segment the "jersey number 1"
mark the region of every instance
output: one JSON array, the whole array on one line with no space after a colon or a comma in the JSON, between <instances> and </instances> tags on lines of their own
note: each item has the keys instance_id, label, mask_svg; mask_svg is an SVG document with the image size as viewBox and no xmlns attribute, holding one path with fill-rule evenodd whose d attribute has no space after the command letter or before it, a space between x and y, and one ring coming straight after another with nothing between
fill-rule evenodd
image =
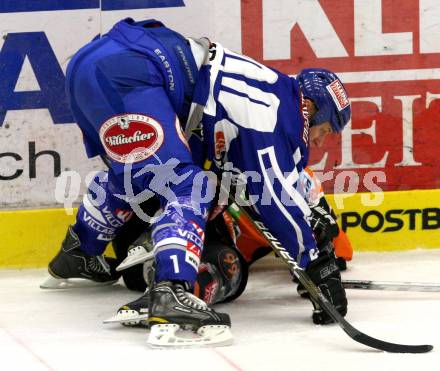
<instances>
[{"instance_id":1,"label":"jersey number 1","mask_svg":"<svg viewBox=\"0 0 440 371\"><path fill-rule=\"evenodd\" d=\"M180 271L178 263L178 259L177 255L171 255L170 258L173 262L174 272L176 273L180 273Z\"/></svg>"}]
</instances>

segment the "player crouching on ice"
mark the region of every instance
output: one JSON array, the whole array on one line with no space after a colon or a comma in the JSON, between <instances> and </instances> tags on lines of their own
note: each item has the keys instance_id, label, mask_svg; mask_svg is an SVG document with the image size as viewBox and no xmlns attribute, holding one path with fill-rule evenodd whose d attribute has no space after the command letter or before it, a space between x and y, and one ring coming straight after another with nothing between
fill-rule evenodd
<instances>
[{"instance_id":1,"label":"player crouching on ice","mask_svg":"<svg viewBox=\"0 0 440 371\"><path fill-rule=\"evenodd\" d=\"M347 301L335 260L331 254L319 254L309 221L310 207L296 187L308 160L309 142L320 146L328 133L341 131L350 118L350 104L342 84L334 74L325 70L304 70L297 80L206 39L187 39L155 20L136 22L129 18L119 22L105 35L81 48L69 64L66 77L68 97L73 114L84 135L88 157L102 156L109 168L108 172L98 174L91 184L78 211L76 223L68 231L59 253L49 264L49 273L58 280L80 277L99 282L110 283L118 279L114 261L102 256L107 244L119 234L132 211L138 207L127 187L136 194L154 194L159 200L162 213L151 226L155 269L149 292L148 326L152 326L149 343L159 345L186 342L165 332L178 326L198 330L203 344L223 344L231 341L229 316L215 311L193 294L202 255L205 223L213 202L203 195L214 194L216 184L207 180L203 167L219 174L231 167L239 172L259 175L259 181L248 181L246 192L258 199L255 208L264 223L289 253L308 273L342 315L347 313ZM329 319L325 312L316 306L313 315L314 323L328 323ZM162 329L164 333L152 339L151 335ZM270 195L270 202L264 202L263 192ZM54 280L42 286L52 287Z\"/></svg>"},{"instance_id":2,"label":"player crouching on ice","mask_svg":"<svg viewBox=\"0 0 440 371\"><path fill-rule=\"evenodd\" d=\"M206 228L206 236L194 293L209 305L231 301L239 297L244 291L247 284L249 267L256 261L273 251L266 240L247 217L232 205L227 209L216 206L211 213ZM150 297L148 283L154 275L154 258L151 231L146 223L134 215L112 242L117 258L123 261L117 269L121 271L126 286L132 290L145 292L141 297L120 307L116 315L103 323L120 323L126 326L147 326ZM320 255L327 254L336 256L336 262L340 270L346 270L346 262L352 259L353 252L350 242L344 232L338 228L335 214L325 199L321 183L311 169L307 168L301 174L297 187L307 202L311 210L310 221ZM151 200L142 207L149 215L157 211L158 201ZM308 291L298 282L297 292L304 298L309 298Z\"/></svg>"}]
</instances>

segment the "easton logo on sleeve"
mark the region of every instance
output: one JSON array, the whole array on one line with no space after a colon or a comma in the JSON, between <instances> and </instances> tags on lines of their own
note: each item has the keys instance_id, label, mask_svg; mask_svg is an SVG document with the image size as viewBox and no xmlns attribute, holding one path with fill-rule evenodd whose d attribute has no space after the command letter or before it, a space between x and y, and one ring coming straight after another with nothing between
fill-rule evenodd
<instances>
[{"instance_id":1,"label":"easton logo on sleeve","mask_svg":"<svg viewBox=\"0 0 440 371\"><path fill-rule=\"evenodd\" d=\"M139 162L149 157L157 151L163 143L164 137L162 126L155 120L148 116L140 114L126 114L113 117L104 122L100 129L100 138L109 157L118 162L127 163Z\"/></svg>"},{"instance_id":2,"label":"easton logo on sleeve","mask_svg":"<svg viewBox=\"0 0 440 371\"><path fill-rule=\"evenodd\" d=\"M339 80L334 80L332 83L326 86L327 89L331 95L334 101L337 106L339 111L340 111L347 107L350 103L346 92L344 88Z\"/></svg>"}]
</instances>

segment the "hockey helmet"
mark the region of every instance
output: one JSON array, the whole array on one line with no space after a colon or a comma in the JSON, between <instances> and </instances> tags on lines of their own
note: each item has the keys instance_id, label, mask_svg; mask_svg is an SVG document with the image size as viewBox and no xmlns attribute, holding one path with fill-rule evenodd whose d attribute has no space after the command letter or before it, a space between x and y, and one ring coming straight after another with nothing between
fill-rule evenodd
<instances>
[{"instance_id":1,"label":"hockey helmet","mask_svg":"<svg viewBox=\"0 0 440 371\"><path fill-rule=\"evenodd\" d=\"M297 79L304 97L312 100L317 107L318 111L311 117L310 126L314 126L329 121L334 132L340 132L351 118L351 105L344 87L337 75L325 69L303 69L297 77Z\"/></svg>"}]
</instances>

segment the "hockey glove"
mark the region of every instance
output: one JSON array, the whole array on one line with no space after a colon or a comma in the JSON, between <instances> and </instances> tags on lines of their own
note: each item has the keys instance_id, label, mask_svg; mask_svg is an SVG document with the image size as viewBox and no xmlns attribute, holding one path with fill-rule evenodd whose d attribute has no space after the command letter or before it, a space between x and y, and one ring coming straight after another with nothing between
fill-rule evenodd
<instances>
[{"instance_id":1,"label":"hockey glove","mask_svg":"<svg viewBox=\"0 0 440 371\"><path fill-rule=\"evenodd\" d=\"M335 307L342 316L345 316L347 312L347 300L345 290L342 285L340 273L334 257L326 254L313 261L312 261L306 270L312 281L319 287L321 291L326 297ZM331 317L312 300L312 303L314 307L312 318L315 324L326 324L333 323Z\"/></svg>"},{"instance_id":2,"label":"hockey glove","mask_svg":"<svg viewBox=\"0 0 440 371\"><path fill-rule=\"evenodd\" d=\"M323 244L318 248L319 252L319 256L328 255L329 255L333 258L335 258L333 242L328 242L327 244L323 245ZM303 298L309 299L310 297L308 292L302 284L302 283L298 281L295 277L293 277L293 281L298 284L297 289L298 294ZM340 271L341 271L340 266L337 259L336 260L336 264L337 264Z\"/></svg>"},{"instance_id":3,"label":"hockey glove","mask_svg":"<svg viewBox=\"0 0 440 371\"><path fill-rule=\"evenodd\" d=\"M310 223L315 236L317 242L318 248L321 252L321 247L326 246L333 238L337 236L339 232L339 228L336 222L336 216L331 208L328 204L324 197L322 197L319 202L319 204L311 208L312 213L310 219Z\"/></svg>"}]
</instances>

